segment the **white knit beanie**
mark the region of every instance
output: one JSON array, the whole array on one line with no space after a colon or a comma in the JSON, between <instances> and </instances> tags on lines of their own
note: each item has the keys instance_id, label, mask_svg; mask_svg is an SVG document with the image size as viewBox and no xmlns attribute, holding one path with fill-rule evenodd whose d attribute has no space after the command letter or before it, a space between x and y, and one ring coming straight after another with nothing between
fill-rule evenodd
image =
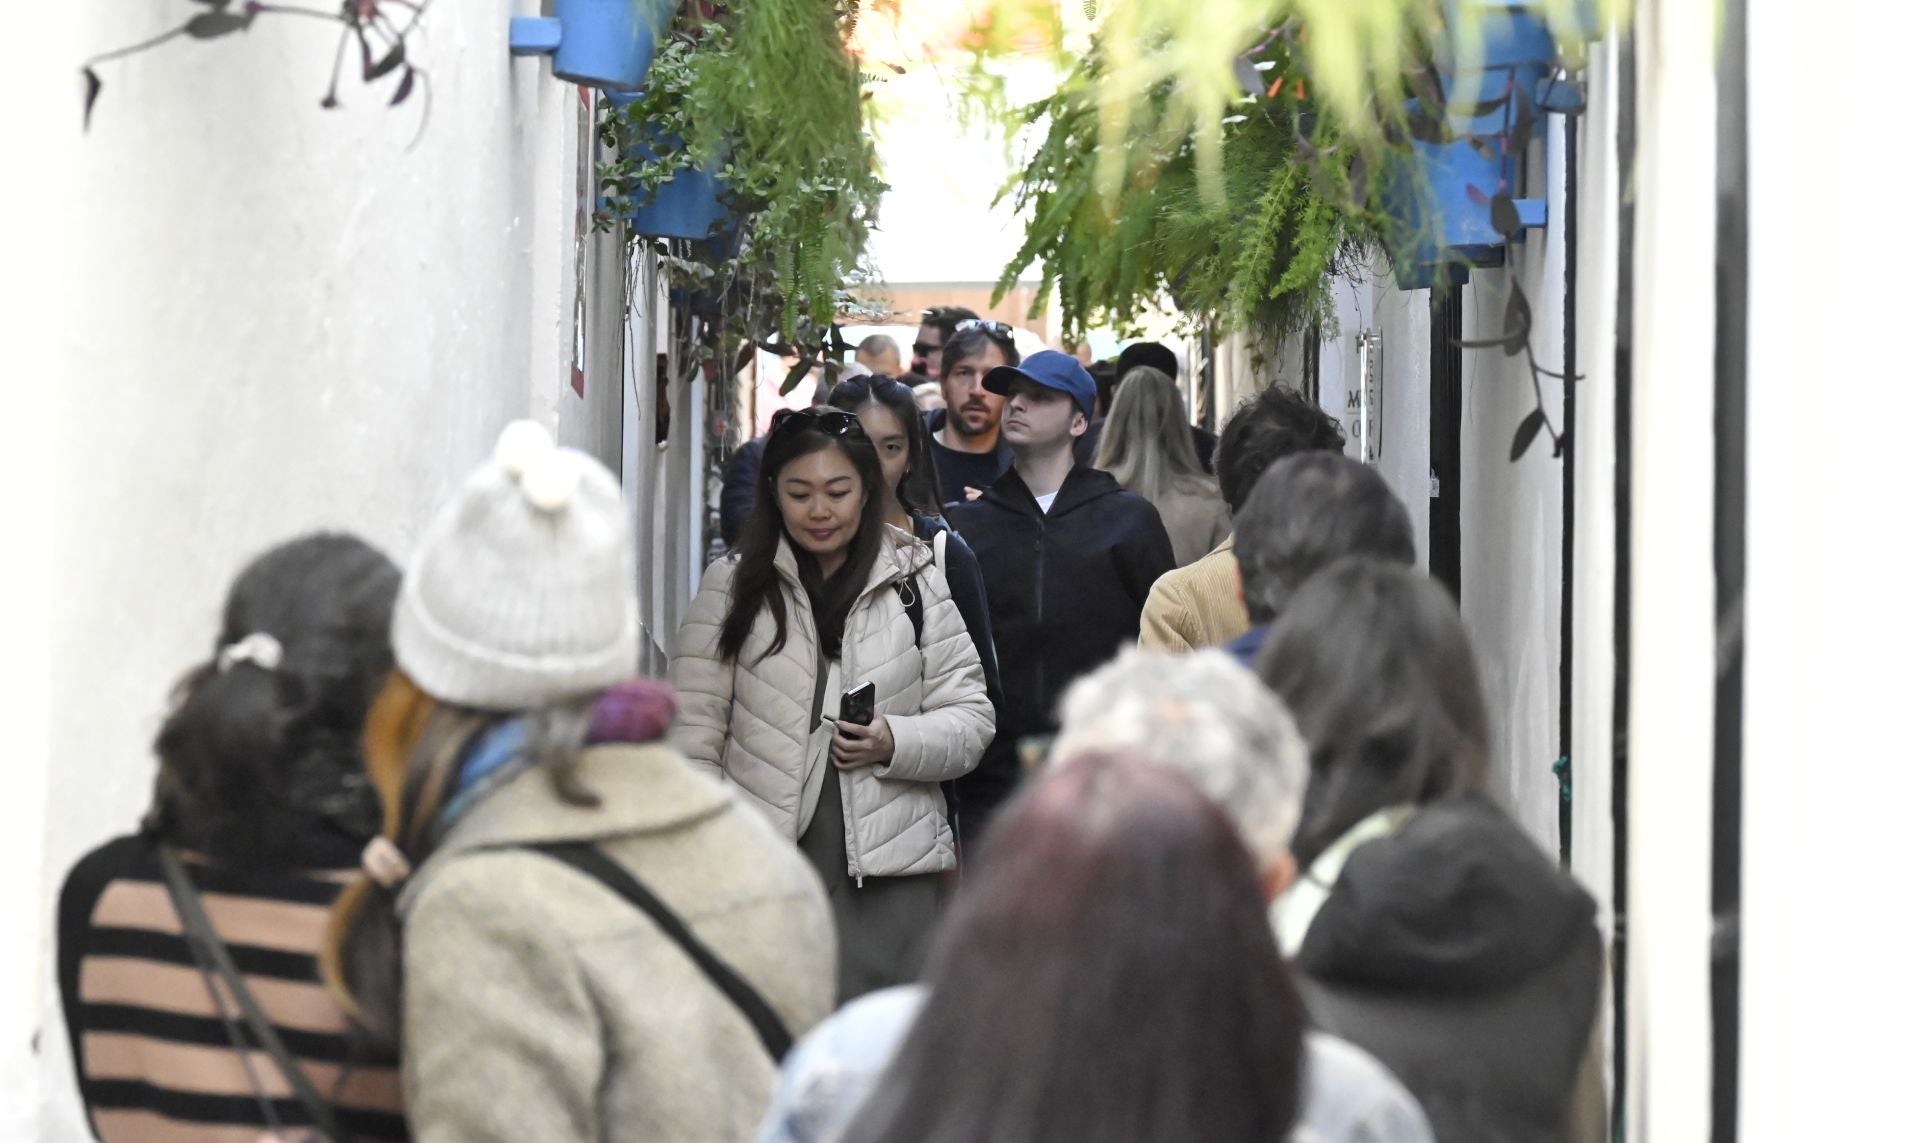
<instances>
[{"instance_id":1,"label":"white knit beanie","mask_svg":"<svg viewBox=\"0 0 1920 1143\"><path fill-rule=\"evenodd\" d=\"M546 430L532 421L518 421L502 432L493 458L474 472L431 522L406 569L392 624L395 661L425 693L444 702L492 710L527 710L596 692L635 675L640 664L635 542L618 481L601 464L578 450L557 448Z\"/></svg>"}]
</instances>

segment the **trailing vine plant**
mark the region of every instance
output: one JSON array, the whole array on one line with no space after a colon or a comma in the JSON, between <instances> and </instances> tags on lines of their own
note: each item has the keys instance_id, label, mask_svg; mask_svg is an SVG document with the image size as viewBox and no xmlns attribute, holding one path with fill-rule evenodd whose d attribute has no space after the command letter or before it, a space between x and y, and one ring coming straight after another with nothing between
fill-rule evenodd
<instances>
[{"instance_id":1,"label":"trailing vine plant","mask_svg":"<svg viewBox=\"0 0 1920 1143\"><path fill-rule=\"evenodd\" d=\"M625 229L631 242L649 246L665 261L671 284L736 328L736 332L767 348L796 348L800 361L787 380L789 389L829 352L836 317L860 308L851 290L868 276L862 258L884 185L876 174L863 83L877 77L864 76L844 45L860 12L857 0L831 5L815 0L753 0L734 4L686 3L661 35L645 87L631 103L608 103L599 126L609 159L597 171L605 201L597 225ZM716 171L731 218L703 241L664 240L635 234L625 219L664 183L699 167Z\"/></svg>"},{"instance_id":2,"label":"trailing vine plant","mask_svg":"<svg viewBox=\"0 0 1920 1143\"><path fill-rule=\"evenodd\" d=\"M1454 106L1443 92L1442 69L1477 67L1480 9L1430 0L1087 0L1087 17L1101 19L1094 43L1055 95L1023 110L1018 125L1041 136L1022 172L1006 191L1030 216L1025 244L1000 279L1002 295L1037 260L1046 287L1057 287L1067 338L1098 322L1125 328L1159 299L1170 300L1192 320L1212 319L1220 330L1247 329L1260 346L1326 318L1332 279L1361 273L1373 250L1406 257L1428 223L1390 200L1415 163L1412 143L1466 143L1487 159L1525 143L1543 112L1577 112L1578 96L1535 108L1529 92L1512 89L1497 102L1509 113L1498 134L1459 133L1450 124L1498 111L1491 104ZM1537 405L1516 428L1510 456L1517 461L1543 431L1559 456L1565 441L1547 413L1542 378L1578 381L1541 366L1531 347L1532 312L1518 282L1511 282L1502 336L1461 342L1463 349L1498 349L1527 360ZM1467 191L1499 233L1511 239L1522 231L1514 187L1501 184ZM1563 45L1578 39L1580 0L1538 0ZM1017 12L1024 0L999 0L993 12ZM1623 14L1618 0L1594 0L1616 18Z\"/></svg>"},{"instance_id":3,"label":"trailing vine plant","mask_svg":"<svg viewBox=\"0 0 1920 1143\"><path fill-rule=\"evenodd\" d=\"M386 101L391 107L407 101L416 89L427 92L427 72L410 56L408 42L433 0L345 0L335 9L258 0L192 0L200 11L167 31L143 41L91 57L82 66L84 84L83 125L90 127L91 115L104 86L97 69L100 64L148 51L176 39L214 40L249 31L257 18L297 17L340 26L329 85L320 103L324 109L340 107L339 89L342 73L356 44L362 82L370 84L397 73L399 77ZM427 113L422 109L422 128Z\"/></svg>"},{"instance_id":4,"label":"trailing vine plant","mask_svg":"<svg viewBox=\"0 0 1920 1143\"><path fill-rule=\"evenodd\" d=\"M1127 329L1164 298L1194 323L1211 319L1219 331L1248 330L1270 343L1328 316L1332 276L1358 273L1380 236L1382 219L1372 206L1378 164L1344 134L1314 98L1297 40L1284 29L1269 31L1236 59L1240 100L1218 128L1216 160L1209 160L1201 132L1165 133L1116 148L1103 143L1106 113L1101 100L1113 54L1112 33L1103 32L1053 95L1022 110L1021 121L1038 136L1024 167L1004 191L1029 218L1025 242L1003 271L998 290L1003 296L1032 264L1039 262L1043 294L1058 288L1064 337L1072 340L1099 323ZM1143 94L1142 119L1163 123L1167 107L1180 99L1180 81L1169 75ZM1120 180L1107 189L1116 163Z\"/></svg>"}]
</instances>

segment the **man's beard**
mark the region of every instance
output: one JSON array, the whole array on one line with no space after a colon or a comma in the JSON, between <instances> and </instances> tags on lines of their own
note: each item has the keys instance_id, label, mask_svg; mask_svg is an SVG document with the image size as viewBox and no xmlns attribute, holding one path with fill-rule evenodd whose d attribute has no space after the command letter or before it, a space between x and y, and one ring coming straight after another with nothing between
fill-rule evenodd
<instances>
[{"instance_id":1,"label":"man's beard","mask_svg":"<svg viewBox=\"0 0 1920 1143\"><path fill-rule=\"evenodd\" d=\"M989 412L984 422L977 428L969 426L962 410L948 409L947 424L962 436L971 438L986 435L997 430L999 426L999 419ZM988 412L983 409L979 409L980 412Z\"/></svg>"}]
</instances>

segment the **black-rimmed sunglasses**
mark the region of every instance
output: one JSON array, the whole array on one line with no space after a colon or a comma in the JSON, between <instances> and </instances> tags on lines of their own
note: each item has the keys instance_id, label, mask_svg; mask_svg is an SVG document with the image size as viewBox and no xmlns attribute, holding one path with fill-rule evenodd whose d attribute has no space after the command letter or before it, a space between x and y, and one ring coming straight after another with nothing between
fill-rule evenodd
<instances>
[{"instance_id":1,"label":"black-rimmed sunglasses","mask_svg":"<svg viewBox=\"0 0 1920 1143\"><path fill-rule=\"evenodd\" d=\"M811 407L803 409L783 409L775 412L770 422L769 445L774 439L810 428L833 437L865 434L857 415L841 409L826 407Z\"/></svg>"}]
</instances>

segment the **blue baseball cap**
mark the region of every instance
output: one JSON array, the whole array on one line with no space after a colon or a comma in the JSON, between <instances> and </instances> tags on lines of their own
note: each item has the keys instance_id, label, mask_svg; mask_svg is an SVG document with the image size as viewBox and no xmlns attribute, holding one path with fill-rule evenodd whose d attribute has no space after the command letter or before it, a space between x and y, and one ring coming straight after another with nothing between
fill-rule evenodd
<instances>
[{"instance_id":1,"label":"blue baseball cap","mask_svg":"<svg viewBox=\"0 0 1920 1143\"><path fill-rule=\"evenodd\" d=\"M984 380L984 387L987 391L1004 396L1009 395L1014 382L1022 378L1043 387L1063 392L1073 399L1090 422L1095 416L1097 388L1093 378L1074 356L1055 350L1042 350L1029 355L1017 366L999 366L989 371Z\"/></svg>"}]
</instances>

